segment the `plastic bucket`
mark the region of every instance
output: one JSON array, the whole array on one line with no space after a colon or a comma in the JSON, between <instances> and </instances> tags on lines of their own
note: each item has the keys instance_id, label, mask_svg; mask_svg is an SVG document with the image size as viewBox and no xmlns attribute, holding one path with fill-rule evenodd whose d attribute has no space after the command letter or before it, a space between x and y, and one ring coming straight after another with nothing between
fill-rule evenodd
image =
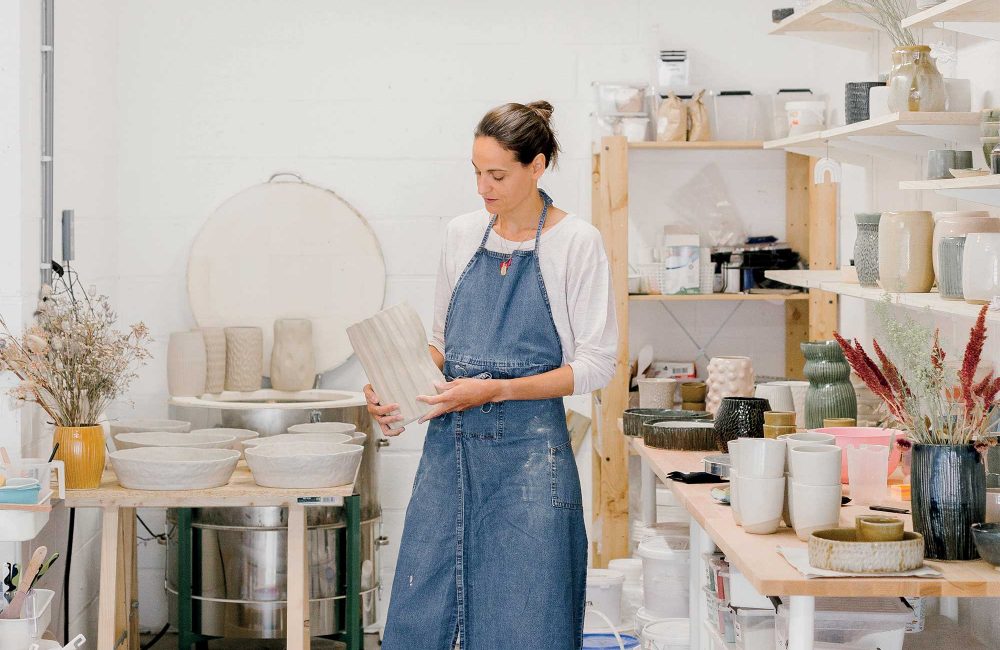
<instances>
[{"instance_id":1,"label":"plastic bucket","mask_svg":"<svg viewBox=\"0 0 1000 650\"><path fill-rule=\"evenodd\" d=\"M625 579L626 585L640 585L642 578L642 560L638 558L620 558L609 561L608 565L608 569L622 573Z\"/></svg>"},{"instance_id":2,"label":"plastic bucket","mask_svg":"<svg viewBox=\"0 0 1000 650\"><path fill-rule=\"evenodd\" d=\"M690 620L685 618L662 620L648 624L641 633L643 650L688 650L690 646Z\"/></svg>"},{"instance_id":3,"label":"plastic bucket","mask_svg":"<svg viewBox=\"0 0 1000 650\"><path fill-rule=\"evenodd\" d=\"M621 625L621 615L622 593L625 577L621 572L608 569L589 569L587 575L587 611L584 623L585 629L598 629L605 630L609 627L606 622L589 611L592 608L598 610L608 618L613 626L617 627Z\"/></svg>"},{"instance_id":4,"label":"plastic bucket","mask_svg":"<svg viewBox=\"0 0 1000 650\"><path fill-rule=\"evenodd\" d=\"M644 605L649 614L664 618L686 618L689 614L689 578L690 574L689 551L671 548L665 539L652 539L639 544L638 555L643 559L643 583Z\"/></svg>"},{"instance_id":5,"label":"plastic bucket","mask_svg":"<svg viewBox=\"0 0 1000 650\"><path fill-rule=\"evenodd\" d=\"M23 618L7 620L0 620L0 649L27 649L33 641L41 637L48 627L51 620L50 606L54 595L54 591L42 589L33 589L24 603L21 614Z\"/></svg>"},{"instance_id":6,"label":"plastic bucket","mask_svg":"<svg viewBox=\"0 0 1000 650\"><path fill-rule=\"evenodd\" d=\"M640 642L637 637L629 635L619 635L621 639L621 645L614 634L605 634L583 634L583 641L582 650L620 650L623 646L625 650L640 650Z\"/></svg>"},{"instance_id":7,"label":"plastic bucket","mask_svg":"<svg viewBox=\"0 0 1000 650\"><path fill-rule=\"evenodd\" d=\"M789 136L821 130L825 124L826 103L822 101L799 101L785 103L788 118Z\"/></svg>"}]
</instances>

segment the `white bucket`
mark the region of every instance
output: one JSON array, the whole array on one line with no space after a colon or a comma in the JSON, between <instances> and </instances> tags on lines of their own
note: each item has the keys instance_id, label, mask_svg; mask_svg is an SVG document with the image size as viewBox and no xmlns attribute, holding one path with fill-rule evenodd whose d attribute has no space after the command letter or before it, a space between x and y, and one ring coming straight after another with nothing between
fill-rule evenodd
<instances>
[{"instance_id":1,"label":"white bucket","mask_svg":"<svg viewBox=\"0 0 1000 650\"><path fill-rule=\"evenodd\" d=\"M790 136L812 132L823 129L825 125L825 119L826 103L822 101L801 101L799 102L788 102L785 106L787 113Z\"/></svg>"},{"instance_id":2,"label":"white bucket","mask_svg":"<svg viewBox=\"0 0 1000 650\"><path fill-rule=\"evenodd\" d=\"M621 572L608 569L589 569L587 575L587 610L595 609L601 612L609 619L613 626L617 627L621 626L621 615L622 593L625 577ZM599 617L593 615L588 611L585 617L584 626L585 630L604 630L608 628L607 623Z\"/></svg>"},{"instance_id":3,"label":"white bucket","mask_svg":"<svg viewBox=\"0 0 1000 650\"><path fill-rule=\"evenodd\" d=\"M690 620L686 618L678 618L657 621L649 624L644 628L641 635L642 645L642 650L688 650L690 646Z\"/></svg>"},{"instance_id":4,"label":"white bucket","mask_svg":"<svg viewBox=\"0 0 1000 650\"><path fill-rule=\"evenodd\" d=\"M641 635L644 629L649 625L656 622L670 619L652 614L648 609L641 607L635 612L635 620L634 631L636 635Z\"/></svg>"},{"instance_id":5,"label":"white bucket","mask_svg":"<svg viewBox=\"0 0 1000 650\"><path fill-rule=\"evenodd\" d=\"M667 541L662 539L652 539L639 544L638 555L643 559L643 588L645 609L652 615L664 618L686 618L689 614L689 578L690 574L689 551L671 548Z\"/></svg>"},{"instance_id":6,"label":"white bucket","mask_svg":"<svg viewBox=\"0 0 1000 650\"><path fill-rule=\"evenodd\" d=\"M622 573L625 579L625 584L637 586L641 584L642 576L642 560L638 558L620 558L609 561L608 565L608 569Z\"/></svg>"},{"instance_id":7,"label":"white bucket","mask_svg":"<svg viewBox=\"0 0 1000 650\"><path fill-rule=\"evenodd\" d=\"M649 122L649 118L641 117L623 117L621 120L622 130L628 142L641 142L646 140Z\"/></svg>"},{"instance_id":8,"label":"white bucket","mask_svg":"<svg viewBox=\"0 0 1000 650\"><path fill-rule=\"evenodd\" d=\"M667 541L672 549L685 550L689 548L690 540L690 528L688 522L665 522L650 524L640 521L634 521L632 528L631 547L635 553L641 543L655 539L662 539Z\"/></svg>"}]
</instances>

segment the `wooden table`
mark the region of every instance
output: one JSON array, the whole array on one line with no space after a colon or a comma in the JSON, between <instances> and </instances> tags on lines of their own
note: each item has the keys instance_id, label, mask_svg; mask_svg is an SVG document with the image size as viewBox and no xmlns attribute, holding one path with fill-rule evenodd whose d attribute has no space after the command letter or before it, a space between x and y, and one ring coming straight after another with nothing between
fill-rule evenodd
<instances>
[{"instance_id":1,"label":"wooden table","mask_svg":"<svg viewBox=\"0 0 1000 650\"><path fill-rule=\"evenodd\" d=\"M106 472L99 487L91 490L66 490L66 507L87 507L103 509L97 650L116 650L122 646L134 650L139 648L136 558L135 509L141 507L179 508L179 554L181 565L178 588L180 647L189 648L190 644L204 639L191 634L191 538L183 529L185 520L190 530L190 509L208 507L288 507L287 624L289 650L307 650L310 646L308 556L306 547L307 529L305 510L310 505L344 505L347 513L348 543L348 650L360 650L360 605L355 603L352 618L351 595L357 596L361 570L350 563L360 555L360 504L353 485L318 489L276 489L257 486L245 462L241 460L229 483L219 488L184 491L147 491L122 488L111 470Z\"/></svg>"},{"instance_id":2,"label":"wooden table","mask_svg":"<svg viewBox=\"0 0 1000 650\"><path fill-rule=\"evenodd\" d=\"M702 458L712 452L682 452L647 448L641 439L632 438L632 446L641 457L645 476L654 475L668 486L692 519L692 562L700 561L704 541L713 544L724 552L727 560L743 574L758 592L765 595L789 597L791 622L789 649L794 650L811 648L815 596L865 597L935 596L940 597L1000 597L1000 572L982 560L963 562L925 561L943 574L941 578L805 578L778 553L777 546L806 548L808 543L799 541L793 530L783 527L771 535L750 535L734 522L729 506L720 504L710 497L710 491L715 485L688 485L667 479L666 474L672 471L703 471ZM845 506L841 513L841 526L853 526L855 517L864 514L882 514L861 506ZM909 502L887 500L884 504L909 509ZM893 515L903 517L907 531L913 529L909 515ZM693 568L691 578L700 580L704 572ZM692 594L692 605L696 597L702 601L699 581L698 594ZM692 625L693 636L699 626Z\"/></svg>"}]
</instances>

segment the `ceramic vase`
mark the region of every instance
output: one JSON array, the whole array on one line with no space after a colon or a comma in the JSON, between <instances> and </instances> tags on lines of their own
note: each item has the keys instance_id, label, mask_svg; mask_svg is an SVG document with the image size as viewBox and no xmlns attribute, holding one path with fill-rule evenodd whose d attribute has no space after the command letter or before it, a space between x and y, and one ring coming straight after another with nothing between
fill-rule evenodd
<instances>
[{"instance_id":1,"label":"ceramic vase","mask_svg":"<svg viewBox=\"0 0 1000 650\"><path fill-rule=\"evenodd\" d=\"M754 393L754 387L755 377L750 357L734 356L732 357L713 357L710 361L708 368L706 408L709 412L714 414L718 411L722 398L731 396L742 397L751 397Z\"/></svg>"},{"instance_id":2,"label":"ceramic vase","mask_svg":"<svg viewBox=\"0 0 1000 650\"><path fill-rule=\"evenodd\" d=\"M972 560L978 557L970 526L985 521L986 507L986 486L985 467L982 457L973 445L938 445L916 444L912 447L911 470L911 505L914 531L924 536L925 558L941 560Z\"/></svg>"},{"instance_id":3,"label":"ceramic vase","mask_svg":"<svg viewBox=\"0 0 1000 650\"><path fill-rule=\"evenodd\" d=\"M429 354L425 330L416 311L406 303L388 308L372 317L349 326L346 333L381 403L399 403L402 420L393 424L398 428L418 419L430 410L430 406L415 399L419 395L437 395L436 383L444 381L444 377ZM469 363L460 376L476 377L482 373ZM490 403L469 411L489 413L495 405Z\"/></svg>"},{"instance_id":4,"label":"ceramic vase","mask_svg":"<svg viewBox=\"0 0 1000 650\"><path fill-rule=\"evenodd\" d=\"M102 476L105 466L106 456L104 430L100 425L67 427L55 427L53 442L59 445L55 458L63 462L65 467L65 488L70 489L94 489L100 486Z\"/></svg>"},{"instance_id":5,"label":"ceramic vase","mask_svg":"<svg viewBox=\"0 0 1000 650\"><path fill-rule=\"evenodd\" d=\"M940 284L940 269L939 249L942 238L965 235L974 232L987 232L1000 233L1000 219L991 217L989 213L984 211L959 211L955 212L936 212L932 214L935 221L932 243L933 258L933 266L936 279Z\"/></svg>"},{"instance_id":6,"label":"ceramic vase","mask_svg":"<svg viewBox=\"0 0 1000 650\"><path fill-rule=\"evenodd\" d=\"M850 380L850 367L837 341L803 342L801 348L806 359L804 373L810 383L806 396L805 411L806 428L815 429L823 426L823 420L827 418L857 418L857 401L855 392Z\"/></svg>"},{"instance_id":7,"label":"ceramic vase","mask_svg":"<svg viewBox=\"0 0 1000 650\"><path fill-rule=\"evenodd\" d=\"M279 319L274 322L274 341L272 349L270 369L270 378L273 389L284 391L300 391L312 388L316 380L315 352L313 342L313 333L312 322L307 319Z\"/></svg>"},{"instance_id":8,"label":"ceramic vase","mask_svg":"<svg viewBox=\"0 0 1000 650\"><path fill-rule=\"evenodd\" d=\"M855 217L857 225L857 233L854 250L854 261L860 285L867 288L877 287L879 278L878 253L878 230L881 213L857 213Z\"/></svg>"},{"instance_id":9,"label":"ceramic vase","mask_svg":"<svg viewBox=\"0 0 1000 650\"><path fill-rule=\"evenodd\" d=\"M962 289L966 302L977 304L984 304L989 302L996 296L1000 295L1000 233L968 233L963 253Z\"/></svg>"},{"instance_id":10,"label":"ceramic vase","mask_svg":"<svg viewBox=\"0 0 1000 650\"><path fill-rule=\"evenodd\" d=\"M674 378L648 377L642 377L638 379L639 403L639 408L652 408L669 409L673 407L675 390L677 382Z\"/></svg>"},{"instance_id":11,"label":"ceramic vase","mask_svg":"<svg viewBox=\"0 0 1000 650\"><path fill-rule=\"evenodd\" d=\"M225 387L227 391L249 392L258 390L262 387L263 364L263 334L261 329L256 327L226 327L225 331L226 339L226 372Z\"/></svg>"},{"instance_id":12,"label":"ceramic vase","mask_svg":"<svg viewBox=\"0 0 1000 650\"><path fill-rule=\"evenodd\" d=\"M930 47L925 45L899 46L892 51L892 67L888 81L889 93L888 97L890 112L913 112L917 111L934 112L944 111L946 106L946 96L944 80L931 55Z\"/></svg>"},{"instance_id":13,"label":"ceramic vase","mask_svg":"<svg viewBox=\"0 0 1000 650\"><path fill-rule=\"evenodd\" d=\"M225 390L226 368L226 336L224 328L202 328L200 331L204 340L206 355L206 383L205 392L212 394L217 394Z\"/></svg>"},{"instance_id":14,"label":"ceramic vase","mask_svg":"<svg viewBox=\"0 0 1000 650\"><path fill-rule=\"evenodd\" d=\"M938 249L939 259L938 281L939 293L942 299L949 300L962 300L964 297L962 283L962 268L966 235L945 237L941 239Z\"/></svg>"},{"instance_id":15,"label":"ceramic vase","mask_svg":"<svg viewBox=\"0 0 1000 650\"><path fill-rule=\"evenodd\" d=\"M915 293L926 293L931 290L934 280L932 257L933 221L931 213L927 211L914 211L910 212L887 212L882 215L879 225L879 284L886 292Z\"/></svg>"},{"instance_id":16,"label":"ceramic vase","mask_svg":"<svg viewBox=\"0 0 1000 650\"><path fill-rule=\"evenodd\" d=\"M767 399L752 397L724 397L721 402L715 418L714 430L717 445L720 451L724 453L728 451L727 442L743 437L750 438L764 438L764 413L772 409Z\"/></svg>"},{"instance_id":17,"label":"ceramic vase","mask_svg":"<svg viewBox=\"0 0 1000 650\"><path fill-rule=\"evenodd\" d=\"M168 388L169 394L174 397L197 397L206 392L206 378L207 374L205 341L200 331L172 332L169 337L167 362Z\"/></svg>"},{"instance_id":18,"label":"ceramic vase","mask_svg":"<svg viewBox=\"0 0 1000 650\"><path fill-rule=\"evenodd\" d=\"M795 406L790 387L786 385L768 384L760 384L756 386L754 396L768 400L773 411L791 412L795 412Z\"/></svg>"},{"instance_id":19,"label":"ceramic vase","mask_svg":"<svg viewBox=\"0 0 1000 650\"><path fill-rule=\"evenodd\" d=\"M793 380L784 380L780 381L770 382L773 384L787 386L791 392L794 408L796 415L796 426L800 429L805 428L805 406L809 385L809 381Z\"/></svg>"}]
</instances>

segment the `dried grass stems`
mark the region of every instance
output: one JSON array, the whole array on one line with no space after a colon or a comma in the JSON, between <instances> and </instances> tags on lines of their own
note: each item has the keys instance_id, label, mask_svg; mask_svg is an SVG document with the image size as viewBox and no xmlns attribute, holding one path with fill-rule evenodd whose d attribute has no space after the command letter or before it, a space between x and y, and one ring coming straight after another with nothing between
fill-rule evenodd
<instances>
[{"instance_id":1,"label":"dried grass stems","mask_svg":"<svg viewBox=\"0 0 1000 650\"><path fill-rule=\"evenodd\" d=\"M911 31L901 26L901 21L911 14L913 6L908 0L843 0L844 4L858 13L863 15L876 24L881 30L889 35L896 47L917 45L916 41Z\"/></svg>"}]
</instances>

